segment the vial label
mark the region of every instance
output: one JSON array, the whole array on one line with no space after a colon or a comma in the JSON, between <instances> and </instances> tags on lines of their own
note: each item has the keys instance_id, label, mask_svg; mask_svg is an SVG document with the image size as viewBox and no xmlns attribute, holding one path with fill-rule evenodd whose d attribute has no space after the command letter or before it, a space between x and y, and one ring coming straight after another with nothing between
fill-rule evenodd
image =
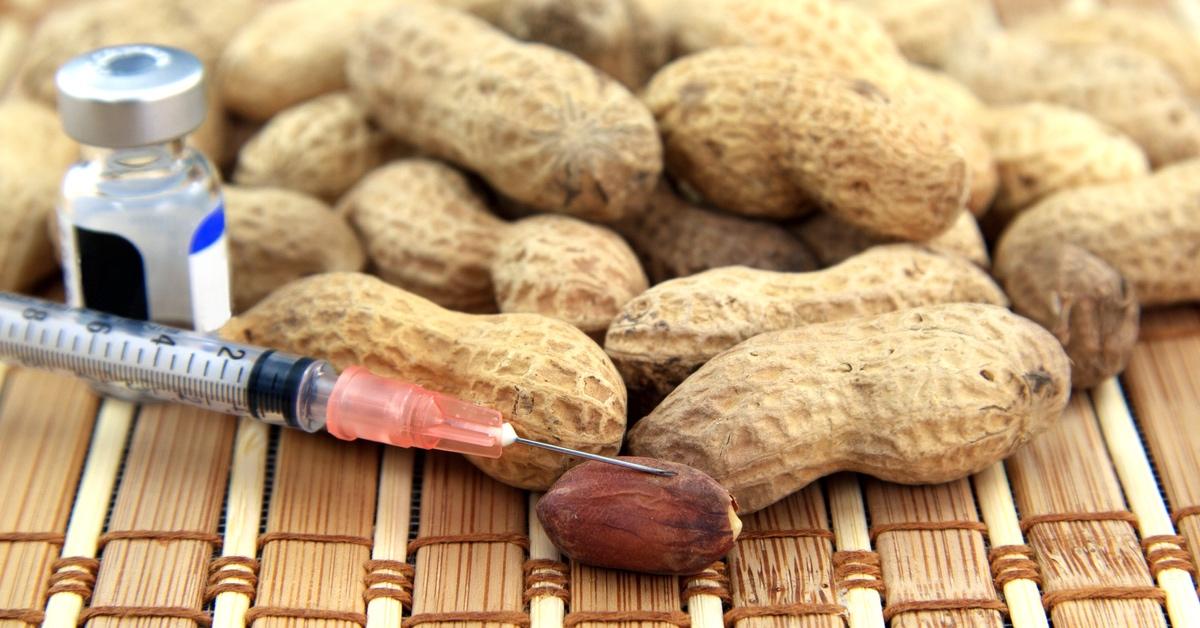
<instances>
[{"instance_id":1,"label":"vial label","mask_svg":"<svg viewBox=\"0 0 1200 628\"><path fill-rule=\"evenodd\" d=\"M202 221L193 234L188 255L188 264L194 327L200 331L214 331L225 323L231 315L229 264L223 205L219 203L214 210Z\"/></svg>"},{"instance_id":2,"label":"vial label","mask_svg":"<svg viewBox=\"0 0 1200 628\"><path fill-rule=\"evenodd\" d=\"M145 281L145 269L142 255L136 245L120 235L92 230L76 226L73 230L74 247L80 259L93 261L79 266L77 278L68 275L66 283L69 303L76 306L82 306L123 317L144 320L149 317ZM65 264L69 271L76 270L73 264Z\"/></svg>"}]
</instances>

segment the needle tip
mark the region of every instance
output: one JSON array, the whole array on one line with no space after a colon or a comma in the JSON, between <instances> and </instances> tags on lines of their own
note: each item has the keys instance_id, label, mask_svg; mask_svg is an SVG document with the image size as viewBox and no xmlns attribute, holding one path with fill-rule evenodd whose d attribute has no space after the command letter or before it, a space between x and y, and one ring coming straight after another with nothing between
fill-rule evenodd
<instances>
[{"instance_id":1,"label":"needle tip","mask_svg":"<svg viewBox=\"0 0 1200 628\"><path fill-rule=\"evenodd\" d=\"M575 456L587 459L614 465L664 477L670 477L676 475L675 471L640 464L624 460L576 450L520 437L515 437L514 442L558 452L567 455Z\"/></svg>"}]
</instances>

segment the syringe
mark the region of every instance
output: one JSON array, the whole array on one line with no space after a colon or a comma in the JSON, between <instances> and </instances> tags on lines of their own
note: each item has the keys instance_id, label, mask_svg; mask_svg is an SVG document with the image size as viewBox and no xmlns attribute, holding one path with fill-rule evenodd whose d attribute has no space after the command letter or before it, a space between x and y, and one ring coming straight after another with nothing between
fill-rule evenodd
<instances>
[{"instance_id":1,"label":"syringe","mask_svg":"<svg viewBox=\"0 0 1200 628\"><path fill-rule=\"evenodd\" d=\"M493 458L499 457L504 447L518 443L661 475L674 472L519 437L499 412L401 381L378 376L361 367L350 367L340 374L328 361L290 355L259 347L225 342L212 336L9 293L0 293L0 359L29 367L66 372L100 383L117 384L130 391L130 399L180 402L227 414L248 416L272 424L314 432L324 429L341 440L365 439L396 446L441 450Z\"/></svg>"}]
</instances>

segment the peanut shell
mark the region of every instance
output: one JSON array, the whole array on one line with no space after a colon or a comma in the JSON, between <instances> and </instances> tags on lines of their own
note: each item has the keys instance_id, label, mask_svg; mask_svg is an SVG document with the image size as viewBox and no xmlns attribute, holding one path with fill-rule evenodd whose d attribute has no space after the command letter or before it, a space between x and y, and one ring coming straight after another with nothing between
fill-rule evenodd
<instances>
[{"instance_id":1,"label":"peanut shell","mask_svg":"<svg viewBox=\"0 0 1200 628\"><path fill-rule=\"evenodd\" d=\"M900 2L892 0L853 0L852 3L880 21L905 57L916 63L937 67L952 53L959 39L977 32L998 29L999 24L991 3L987 0L907 0Z\"/></svg>"},{"instance_id":2,"label":"peanut shell","mask_svg":"<svg viewBox=\"0 0 1200 628\"><path fill-rule=\"evenodd\" d=\"M568 321L588 333L601 335L623 304L647 288L647 281L634 253L617 234L605 228L564 216L533 216L509 224L493 216L465 177L449 166L426 158L396 161L373 172L344 196L338 206L361 236L377 272L390 283L409 289L446 307L475 312L493 311L538 313Z\"/></svg>"},{"instance_id":3,"label":"peanut shell","mask_svg":"<svg viewBox=\"0 0 1200 628\"><path fill-rule=\"evenodd\" d=\"M370 173L338 202L337 211L345 216L361 238L376 273L387 282L402 287L449 309L477 313L498 312L491 275L491 261L496 255L497 233L504 230L505 223L490 213L485 202L472 188L467 178L445 164L424 158L389 163Z\"/></svg>"},{"instance_id":4,"label":"peanut shell","mask_svg":"<svg viewBox=\"0 0 1200 628\"><path fill-rule=\"evenodd\" d=\"M663 153L652 117L630 92L575 57L545 46L518 42L474 17L434 6L411 5L398 8L370 21L349 48L347 69L350 85L377 121L399 139L424 152L474 170L500 192L535 209L602 221L614 221L642 208L658 181Z\"/></svg>"},{"instance_id":5,"label":"peanut shell","mask_svg":"<svg viewBox=\"0 0 1200 628\"><path fill-rule=\"evenodd\" d=\"M352 2L337 0L290 0L268 4L239 30L222 52L216 71L216 89L229 109L248 119L263 121L286 109L318 96L344 89L346 85L345 71L346 47L354 37L360 22L367 17L399 4L399 0L356 0Z\"/></svg>"},{"instance_id":6,"label":"peanut shell","mask_svg":"<svg viewBox=\"0 0 1200 628\"><path fill-rule=\"evenodd\" d=\"M346 93L335 93L322 96L287 109L271 119L240 151L234 179L240 184L285 187L330 201L335 200L377 164L381 157L381 135L372 129L364 110Z\"/></svg>"},{"instance_id":7,"label":"peanut shell","mask_svg":"<svg viewBox=\"0 0 1200 628\"><path fill-rule=\"evenodd\" d=\"M690 575L700 572L729 552L741 529L734 502L728 491L704 473L681 464L639 457L621 457L625 460L675 472L673 476L663 477L594 461L586 462L566 472L537 502L536 513L554 545L573 560L600 567L670 575Z\"/></svg>"},{"instance_id":8,"label":"peanut shell","mask_svg":"<svg viewBox=\"0 0 1200 628\"><path fill-rule=\"evenodd\" d=\"M1187 92L1160 60L1134 49L1107 43L1088 45L1053 45L1028 35L996 33L989 36L965 41L947 63L947 71L970 87L982 99L993 106L1039 101L1076 108L1126 134L1143 149L1153 165L1158 166L1200 155L1200 115L1192 108Z\"/></svg>"},{"instance_id":9,"label":"peanut shell","mask_svg":"<svg viewBox=\"0 0 1200 628\"><path fill-rule=\"evenodd\" d=\"M993 108L983 116L985 135L997 162L1001 183L1001 189L985 222L997 233L1023 209L1060 190L1094 184L1129 180L1149 173L1149 164L1144 153L1132 140L1086 114L1070 108L1042 103L1029 103L1021 105Z\"/></svg>"},{"instance_id":10,"label":"peanut shell","mask_svg":"<svg viewBox=\"0 0 1200 628\"><path fill-rule=\"evenodd\" d=\"M720 47L757 46L773 49L819 63L833 72L887 86L905 73L906 62L890 36L878 21L852 5L831 0L758 0L754 2L735 0L679 0L673 7L677 23L675 36L679 54L689 54Z\"/></svg>"},{"instance_id":11,"label":"peanut shell","mask_svg":"<svg viewBox=\"0 0 1200 628\"><path fill-rule=\"evenodd\" d=\"M1143 8L1107 6L1085 12L1062 10L1044 12L1020 23L1018 31L1033 34L1055 44L1096 44L1115 43L1131 47L1161 60L1194 98L1200 97L1200 38L1188 32L1183 25L1166 14L1147 10Z\"/></svg>"},{"instance_id":12,"label":"peanut shell","mask_svg":"<svg viewBox=\"0 0 1200 628\"><path fill-rule=\"evenodd\" d=\"M604 346L630 388L649 399L660 399L713 356L757 334L818 323L877 314L905 308L949 302L980 302L1006 306L1004 294L983 270L962 258L942 256L908 244L876 246L831 268L811 273L783 273L736 267L721 268L659 284L626 304L609 329Z\"/></svg>"},{"instance_id":13,"label":"peanut shell","mask_svg":"<svg viewBox=\"0 0 1200 628\"><path fill-rule=\"evenodd\" d=\"M60 181L66 170L78 155L78 146L64 134L54 111L33 101L12 98L0 101L0 175L0 196L4 201L0 208L0 291L27 291L56 270L57 264L46 224L55 220L55 209Z\"/></svg>"},{"instance_id":14,"label":"peanut shell","mask_svg":"<svg viewBox=\"0 0 1200 628\"><path fill-rule=\"evenodd\" d=\"M269 187L253 188L227 184L223 189L227 225L233 302L235 311L240 312L249 308L277 288L300 277L334 271L359 271L364 267L366 259L362 247L346 221L318 199L290 190Z\"/></svg>"},{"instance_id":15,"label":"peanut shell","mask_svg":"<svg viewBox=\"0 0 1200 628\"><path fill-rule=\"evenodd\" d=\"M635 254L620 236L610 230L565 216L546 215L531 217L512 223L501 240L490 268L500 311L537 313L561 319L600 339L622 306L648 288L648 282Z\"/></svg>"},{"instance_id":16,"label":"peanut shell","mask_svg":"<svg viewBox=\"0 0 1200 628\"><path fill-rule=\"evenodd\" d=\"M1141 307L1200 300L1200 203L1200 158L1169 166L1149 176L1124 182L1096 185L1059 192L1020 214L1005 231L996 248L994 265L997 276L1004 277L1031 252L1063 244L1074 244L1107 262L1131 284Z\"/></svg>"},{"instance_id":17,"label":"peanut shell","mask_svg":"<svg viewBox=\"0 0 1200 628\"><path fill-rule=\"evenodd\" d=\"M520 40L543 43L571 53L632 89L641 86L657 68L666 62L668 51L666 37L646 13L638 0L610 0L598 2L594 0L454 0L444 3L470 12Z\"/></svg>"},{"instance_id":18,"label":"peanut shell","mask_svg":"<svg viewBox=\"0 0 1200 628\"><path fill-rule=\"evenodd\" d=\"M719 212L686 202L663 184L656 192L645 212L612 225L637 252L652 284L724 266L744 266L766 270L789 271L815 270L818 264L806 246L783 227L773 223Z\"/></svg>"},{"instance_id":19,"label":"peanut shell","mask_svg":"<svg viewBox=\"0 0 1200 628\"><path fill-rule=\"evenodd\" d=\"M981 216L989 210L999 185L996 164L979 122L979 117L983 106L969 89L948 75L916 65L910 65L905 78L899 88L909 102L919 109L917 115L945 128L962 151L968 169L970 189L966 204L968 210L975 216Z\"/></svg>"},{"instance_id":20,"label":"peanut shell","mask_svg":"<svg viewBox=\"0 0 1200 628\"><path fill-rule=\"evenodd\" d=\"M1067 244L1032 251L1016 264L1006 269L1007 274L1001 279L1017 313L1042 325L1060 341L1071 362L1072 385L1086 390L1123 371L1131 355L1138 336L1139 307L1133 291L1117 271L1103 261L1075 245Z\"/></svg>"},{"instance_id":21,"label":"peanut shell","mask_svg":"<svg viewBox=\"0 0 1200 628\"><path fill-rule=\"evenodd\" d=\"M907 63L880 23L856 7L830 0L759 0L755 2L741 2L737 0L680 0L670 6L673 31L679 53L693 53L719 47L750 46L774 50L802 59L808 67L851 79L864 79L893 97L904 97L915 109L909 115L914 120L924 120L949 135L951 141L959 145L970 173L969 206L976 215L984 213L996 186L994 168L983 139L965 111L955 109L956 100L946 98L911 64Z\"/></svg>"},{"instance_id":22,"label":"peanut shell","mask_svg":"<svg viewBox=\"0 0 1200 628\"><path fill-rule=\"evenodd\" d=\"M328 273L291 282L228 323L222 330L223 337L330 360L340 369L359 364L382 376L395 377L501 411L519 436L604 455L616 455L624 433L626 396L623 382L601 348L580 331L565 322L534 314L470 315L450 311L370 276L352 273ZM522 489L544 491L574 463L570 458L541 449L513 445L498 459L467 457L474 464L494 479Z\"/></svg>"},{"instance_id":23,"label":"peanut shell","mask_svg":"<svg viewBox=\"0 0 1200 628\"><path fill-rule=\"evenodd\" d=\"M941 483L961 478L995 464L1050 426L1061 414L1070 393L1070 364L1057 340L1038 325L995 305L961 303L914 308L875 316L814 325L756 336L711 359L629 431L629 450L636 455L673 460L706 472L732 493L742 513L758 511L829 473L850 470L901 483Z\"/></svg>"},{"instance_id":24,"label":"peanut shell","mask_svg":"<svg viewBox=\"0 0 1200 628\"><path fill-rule=\"evenodd\" d=\"M208 67L212 67L221 49L232 35L232 30L257 9L257 0L216 0L201 5L181 0L96 0L70 4L50 12L39 22L30 39L16 82L19 93L53 107L58 99L53 77L60 66L73 57L96 48L120 44L147 43L179 47L193 53ZM208 114L199 128L192 134L192 141L201 151L215 159L221 156L226 120L215 91L208 90Z\"/></svg>"},{"instance_id":25,"label":"peanut shell","mask_svg":"<svg viewBox=\"0 0 1200 628\"><path fill-rule=\"evenodd\" d=\"M969 179L962 154L942 129L924 121L903 100L892 98L869 82L814 71L803 60L760 48L727 48L691 55L660 70L642 96L656 116L663 134L668 170L719 207L748 216L791 218L818 206L849 223L879 235L918 240L934 236L950 226L967 197Z\"/></svg>"},{"instance_id":26,"label":"peanut shell","mask_svg":"<svg viewBox=\"0 0 1200 628\"><path fill-rule=\"evenodd\" d=\"M20 64L28 38L27 27L16 19L0 15L0 94L4 91Z\"/></svg>"},{"instance_id":27,"label":"peanut shell","mask_svg":"<svg viewBox=\"0 0 1200 628\"><path fill-rule=\"evenodd\" d=\"M894 239L879 238L846 224L827 214L818 214L792 227L792 231L816 257L822 268L836 265L874 246L896 243ZM980 229L971 213L965 210L959 212L959 216L951 227L942 233L919 244L934 252L945 255L962 257L986 269L990 264L989 254Z\"/></svg>"}]
</instances>

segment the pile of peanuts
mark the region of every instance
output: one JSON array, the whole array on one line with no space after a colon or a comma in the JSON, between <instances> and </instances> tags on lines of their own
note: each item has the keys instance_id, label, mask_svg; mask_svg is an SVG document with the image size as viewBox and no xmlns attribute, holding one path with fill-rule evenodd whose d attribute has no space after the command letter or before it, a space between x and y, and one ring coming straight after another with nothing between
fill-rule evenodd
<instances>
[{"instance_id":1,"label":"pile of peanuts","mask_svg":"<svg viewBox=\"0 0 1200 628\"><path fill-rule=\"evenodd\" d=\"M499 409L520 435L608 455L620 452L683 463L707 473L732 494L741 513L763 508L828 472L855 470L900 483L942 482L976 472L1008 455L1057 420L1073 388L1088 388L1122 371L1137 338L1139 308L1200 300L1200 28L1165 8L1023 2L972 0L355 0L102 0L74 1L0 0L0 290L34 291L57 273L51 226L59 178L79 153L55 119L53 73L65 60L92 47L129 42L165 43L193 51L209 68L211 113L191 141L222 166L237 316L221 332L228 337L372 369ZM499 460L471 460L489 475L514 486L546 491L575 461L529 448L515 448Z\"/></svg>"}]
</instances>

